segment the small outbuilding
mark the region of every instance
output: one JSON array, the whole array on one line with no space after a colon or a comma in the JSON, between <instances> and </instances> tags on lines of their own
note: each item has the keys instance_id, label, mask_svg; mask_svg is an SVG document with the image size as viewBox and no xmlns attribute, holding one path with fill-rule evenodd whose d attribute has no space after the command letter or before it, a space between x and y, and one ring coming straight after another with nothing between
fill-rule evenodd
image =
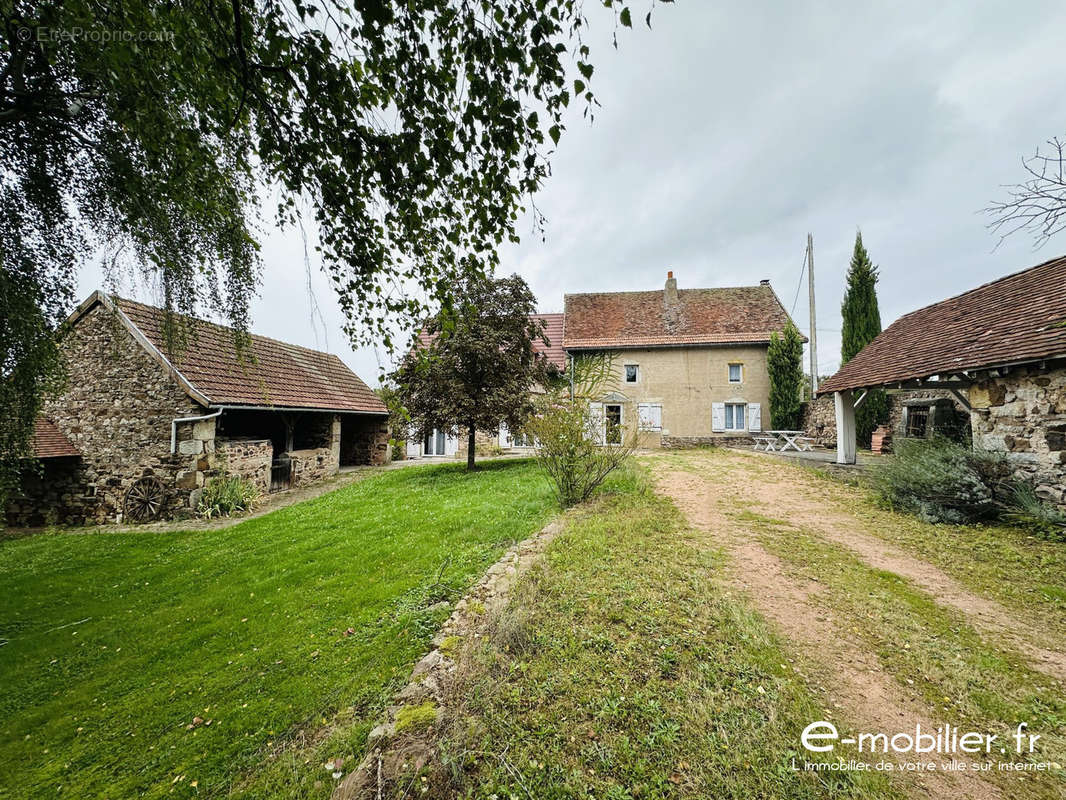
<instances>
[{"instance_id":1,"label":"small outbuilding","mask_svg":"<svg viewBox=\"0 0 1066 800\"><path fill-rule=\"evenodd\" d=\"M168 348L167 315L159 308L95 292L68 318L61 346L69 376L63 393L46 399L33 443L38 469L27 469L21 491L8 502L6 524L20 525L151 520L195 510L207 480L223 471L248 478L265 494L327 478L348 464L383 464L388 458L388 411L378 396L336 356L252 334L240 348L232 329L196 319L180 318L181 347Z\"/></svg>"},{"instance_id":2,"label":"small outbuilding","mask_svg":"<svg viewBox=\"0 0 1066 800\"><path fill-rule=\"evenodd\" d=\"M856 451L854 412L869 389L938 390L955 398L969 413L974 446L1004 452L1015 467L1016 474L1031 481L1042 498L1066 506L1066 257L1059 257L902 316L818 388L818 395L833 394L835 407L838 463L855 463Z\"/></svg>"}]
</instances>

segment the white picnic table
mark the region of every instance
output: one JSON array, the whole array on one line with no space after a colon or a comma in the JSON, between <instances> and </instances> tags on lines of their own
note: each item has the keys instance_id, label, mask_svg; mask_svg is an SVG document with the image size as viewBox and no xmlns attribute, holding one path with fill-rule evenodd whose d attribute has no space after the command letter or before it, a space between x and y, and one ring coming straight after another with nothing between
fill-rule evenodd
<instances>
[{"instance_id":1,"label":"white picnic table","mask_svg":"<svg viewBox=\"0 0 1066 800\"><path fill-rule=\"evenodd\" d=\"M753 449L760 450L782 452L790 449L800 452L812 450L813 439L806 436L804 430L768 430L753 436L755 443Z\"/></svg>"}]
</instances>

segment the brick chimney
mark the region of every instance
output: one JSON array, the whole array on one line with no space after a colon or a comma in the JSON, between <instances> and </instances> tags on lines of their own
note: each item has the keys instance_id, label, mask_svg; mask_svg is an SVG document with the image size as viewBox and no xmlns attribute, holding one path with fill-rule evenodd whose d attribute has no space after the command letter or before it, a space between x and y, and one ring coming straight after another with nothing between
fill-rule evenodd
<instances>
[{"instance_id":1,"label":"brick chimney","mask_svg":"<svg viewBox=\"0 0 1066 800\"><path fill-rule=\"evenodd\" d=\"M667 278L664 290L664 305L668 307L676 305L678 301L678 295L677 282L673 275L673 271L668 271Z\"/></svg>"}]
</instances>

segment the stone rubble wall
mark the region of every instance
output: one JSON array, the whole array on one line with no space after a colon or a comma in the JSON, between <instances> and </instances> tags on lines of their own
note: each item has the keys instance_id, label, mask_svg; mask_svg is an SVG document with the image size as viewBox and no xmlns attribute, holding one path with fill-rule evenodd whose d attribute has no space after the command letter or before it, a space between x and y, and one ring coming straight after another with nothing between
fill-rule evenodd
<instances>
[{"instance_id":1,"label":"stone rubble wall","mask_svg":"<svg viewBox=\"0 0 1066 800\"><path fill-rule=\"evenodd\" d=\"M818 446L834 448L837 440L834 399L832 394L820 396L804 404L803 420L802 427ZM938 401L951 400L959 414L965 414L965 410L949 391L941 389L931 389L889 393L889 418L888 423L895 436L903 436L903 410L905 405L925 401L932 405Z\"/></svg>"},{"instance_id":2,"label":"stone rubble wall","mask_svg":"<svg viewBox=\"0 0 1066 800\"><path fill-rule=\"evenodd\" d=\"M189 506L189 494L204 483L200 463L208 463L212 454L205 452L204 440L214 437L214 420L179 426L179 440L187 442L177 454L170 454L171 420L178 417L199 416L208 413L188 396L160 363L150 356L108 309L97 305L78 322L61 343L69 375L68 384L58 396L47 398L42 411L82 454L82 497L91 498L80 504L84 511L78 520L62 519L58 521L120 522L126 492L135 479L152 474L167 487L167 515ZM48 501L45 496L34 499L43 508Z\"/></svg>"},{"instance_id":3,"label":"stone rubble wall","mask_svg":"<svg viewBox=\"0 0 1066 800\"><path fill-rule=\"evenodd\" d=\"M1066 508L1066 363L1058 362L1053 368L1041 370L1038 366L1014 368L1003 377L991 377L973 386L970 391L971 421L975 445L990 450L1005 452L1015 469L1016 476L1034 483L1038 496Z\"/></svg>"},{"instance_id":4,"label":"stone rubble wall","mask_svg":"<svg viewBox=\"0 0 1066 800\"><path fill-rule=\"evenodd\" d=\"M661 438L661 448L669 450L687 449L706 446L735 447L753 447L754 439L749 435L724 435L702 436L676 436L663 434Z\"/></svg>"},{"instance_id":5,"label":"stone rubble wall","mask_svg":"<svg viewBox=\"0 0 1066 800\"><path fill-rule=\"evenodd\" d=\"M332 476L338 472L339 464L335 457L334 447L330 446L318 448L292 451L288 454L291 459L292 467L290 488L301 486Z\"/></svg>"},{"instance_id":6,"label":"stone rubble wall","mask_svg":"<svg viewBox=\"0 0 1066 800\"><path fill-rule=\"evenodd\" d=\"M64 523L83 524L93 518L98 499L90 493L84 465L79 458L65 457L45 459L40 462L39 469L29 469L22 475L20 490L8 499L5 509L4 524L13 527L41 527Z\"/></svg>"},{"instance_id":7,"label":"stone rubble wall","mask_svg":"<svg viewBox=\"0 0 1066 800\"><path fill-rule=\"evenodd\" d=\"M804 404L803 418L801 426L809 437L813 438L816 445L826 447L835 447L837 438L836 432L835 408L833 395L824 395Z\"/></svg>"},{"instance_id":8,"label":"stone rubble wall","mask_svg":"<svg viewBox=\"0 0 1066 800\"><path fill-rule=\"evenodd\" d=\"M380 466L390 462L392 456L389 445L390 434L387 416L360 416L346 415L342 421L342 435L338 444L338 456L340 464L349 465L364 464Z\"/></svg>"},{"instance_id":9,"label":"stone rubble wall","mask_svg":"<svg viewBox=\"0 0 1066 800\"><path fill-rule=\"evenodd\" d=\"M218 467L229 473L241 476L255 485L262 494L267 494L270 488L273 447L271 440L219 439L215 442Z\"/></svg>"},{"instance_id":10,"label":"stone rubble wall","mask_svg":"<svg viewBox=\"0 0 1066 800\"><path fill-rule=\"evenodd\" d=\"M529 538L509 548L464 597L457 602L452 614L435 635L432 648L413 668L407 685L395 695L382 720L368 735L369 751L362 761L337 784L331 800L369 800L383 797L384 788L408 785L412 775L416 775L434 758L436 733L440 722L448 712L448 702L455 689L456 656L469 643L486 634L492 621L504 607L517 580L541 554L550 541L564 529L563 520L555 520ZM404 709L419 706L433 708L437 721L419 730L402 731L397 724L397 717Z\"/></svg>"}]
</instances>

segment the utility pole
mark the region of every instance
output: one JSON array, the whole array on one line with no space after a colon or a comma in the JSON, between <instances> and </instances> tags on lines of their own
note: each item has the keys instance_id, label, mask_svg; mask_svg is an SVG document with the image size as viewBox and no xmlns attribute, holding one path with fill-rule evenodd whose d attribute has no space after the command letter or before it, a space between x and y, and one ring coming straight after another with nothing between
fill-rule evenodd
<instances>
[{"instance_id":1,"label":"utility pole","mask_svg":"<svg viewBox=\"0 0 1066 800\"><path fill-rule=\"evenodd\" d=\"M818 387L817 342L816 312L815 305L814 259L813 250L813 239L812 234L808 233L807 242L807 253L809 296L810 332L809 338L811 381L811 399L813 400Z\"/></svg>"}]
</instances>

